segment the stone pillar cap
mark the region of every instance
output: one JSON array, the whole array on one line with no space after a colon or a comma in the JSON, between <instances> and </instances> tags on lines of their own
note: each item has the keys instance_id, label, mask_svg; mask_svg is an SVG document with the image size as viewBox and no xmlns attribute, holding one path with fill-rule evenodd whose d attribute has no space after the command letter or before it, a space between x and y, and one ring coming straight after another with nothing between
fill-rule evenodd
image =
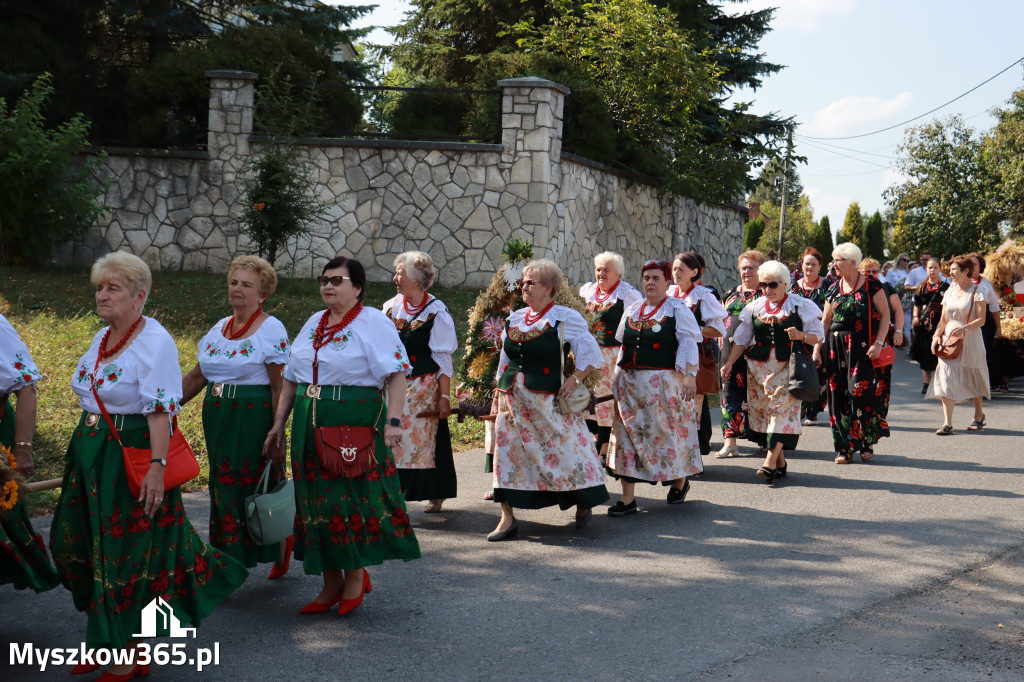
<instances>
[{"instance_id":1,"label":"stone pillar cap","mask_svg":"<svg viewBox=\"0 0 1024 682\"><path fill-rule=\"evenodd\" d=\"M257 73L248 71L236 70L209 70L204 73L205 76L209 78L220 78L244 80L258 80L259 77Z\"/></svg>"},{"instance_id":2,"label":"stone pillar cap","mask_svg":"<svg viewBox=\"0 0 1024 682\"><path fill-rule=\"evenodd\" d=\"M569 95L571 91L568 87L553 81L537 77L525 77L499 80L496 85L501 88L525 87L538 88L547 88L555 90L565 95Z\"/></svg>"}]
</instances>

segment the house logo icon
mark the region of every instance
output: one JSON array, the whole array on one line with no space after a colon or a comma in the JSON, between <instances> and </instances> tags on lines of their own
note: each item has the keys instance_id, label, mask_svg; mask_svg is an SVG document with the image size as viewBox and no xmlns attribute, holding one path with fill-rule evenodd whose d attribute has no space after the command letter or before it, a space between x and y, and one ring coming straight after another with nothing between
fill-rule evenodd
<instances>
[{"instance_id":1,"label":"house logo icon","mask_svg":"<svg viewBox=\"0 0 1024 682\"><path fill-rule=\"evenodd\" d=\"M190 634L194 639L196 635L196 627L183 628L175 615L171 606L161 597L156 597L143 610L141 616L142 632L133 634L133 637L156 637L159 631L168 631L170 637L187 638Z\"/></svg>"}]
</instances>

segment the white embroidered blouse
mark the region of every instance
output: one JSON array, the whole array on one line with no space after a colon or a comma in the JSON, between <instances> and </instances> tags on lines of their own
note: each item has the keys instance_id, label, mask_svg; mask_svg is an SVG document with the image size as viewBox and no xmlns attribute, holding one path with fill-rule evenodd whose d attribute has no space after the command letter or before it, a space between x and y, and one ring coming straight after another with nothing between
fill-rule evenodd
<instances>
[{"instance_id":1,"label":"white embroidered blouse","mask_svg":"<svg viewBox=\"0 0 1024 682\"><path fill-rule=\"evenodd\" d=\"M203 375L211 383L224 383L242 385L269 385L269 377L266 364L286 364L290 345L285 327L276 317L268 316L248 339L230 340L223 335L223 330L230 317L226 317L215 324L199 342L197 356Z\"/></svg>"},{"instance_id":2,"label":"white embroidered blouse","mask_svg":"<svg viewBox=\"0 0 1024 682\"><path fill-rule=\"evenodd\" d=\"M535 330L542 330L561 322L563 340L569 343L574 354L576 367L583 370L598 369L603 365L603 357L600 347L591 331L585 318L575 310L559 305L554 305L542 316L531 323L526 323L526 315L533 312L529 307L522 308L511 313L508 319L508 325L524 333ZM499 359L496 380L500 379L504 367L508 366L509 358L502 349ZM502 333L501 344L503 349L508 336L507 329Z\"/></svg>"},{"instance_id":3,"label":"white embroidered blouse","mask_svg":"<svg viewBox=\"0 0 1024 682\"><path fill-rule=\"evenodd\" d=\"M649 319L656 321L661 321L669 317L674 317L675 331L678 347L676 352L675 367L677 371L685 372L687 365L697 366L699 362L698 345L704 340L701 330L692 312L683 300L669 295L658 310ZM621 343L624 337L625 327L629 319L637 320L641 309L647 303L645 298L627 307L615 335L616 339ZM620 370L618 363L622 361L625 347L621 347L616 364L616 371Z\"/></svg>"},{"instance_id":4,"label":"white embroidered blouse","mask_svg":"<svg viewBox=\"0 0 1024 682\"><path fill-rule=\"evenodd\" d=\"M364 306L355 319L333 337L318 353L318 383L322 385L355 386L382 388L387 377L397 372L408 374L412 367L393 321L378 309ZM315 313L309 318L293 341L284 374L286 380L301 384L313 383L314 333L325 310Z\"/></svg>"},{"instance_id":5,"label":"white embroidered blouse","mask_svg":"<svg viewBox=\"0 0 1024 682\"><path fill-rule=\"evenodd\" d=\"M27 347L21 340L17 332L4 316L0 314L0 394L9 394L24 387L35 383L41 378L41 374L31 356Z\"/></svg>"},{"instance_id":6,"label":"white embroidered blouse","mask_svg":"<svg viewBox=\"0 0 1024 682\"><path fill-rule=\"evenodd\" d=\"M767 298L763 297L758 298L747 304L741 312L739 318L739 323L733 337L733 344L748 346L753 342L754 334L753 319L756 315L762 322L773 323L775 319L786 317L794 313L799 315L802 325L802 331L808 334L816 336L819 341L824 340L824 329L822 320L823 312L813 301L793 293L789 293L781 304L781 308L778 312L770 314L766 312L765 307L769 303Z\"/></svg>"},{"instance_id":7,"label":"white embroidered blouse","mask_svg":"<svg viewBox=\"0 0 1024 682\"><path fill-rule=\"evenodd\" d=\"M671 284L668 290L668 296L681 299L692 308L698 305L702 318L703 325L716 330L724 337L726 332L726 321L729 316L723 305L718 299L710 288L702 285L694 285L689 293L684 297L678 296L679 290L677 285Z\"/></svg>"},{"instance_id":8,"label":"white embroidered blouse","mask_svg":"<svg viewBox=\"0 0 1024 682\"><path fill-rule=\"evenodd\" d=\"M434 320L428 345L431 351L431 358L440 367L440 374L450 377L454 374L452 354L458 347L457 335L453 318L443 302L431 296L430 300L418 314L410 314L404 307L404 296L399 294L383 304L382 309L392 320L401 319L414 326L426 321L433 315Z\"/></svg>"},{"instance_id":9,"label":"white embroidered blouse","mask_svg":"<svg viewBox=\"0 0 1024 682\"><path fill-rule=\"evenodd\" d=\"M610 292L608 298L602 302L597 301L596 295L598 290L598 284L595 282L590 282L582 285L579 291L579 295L588 303L594 303L613 304L619 300L623 301L625 307L627 307L636 301L644 298L642 293L625 281L620 279L614 290Z\"/></svg>"},{"instance_id":10,"label":"white embroidered blouse","mask_svg":"<svg viewBox=\"0 0 1024 682\"><path fill-rule=\"evenodd\" d=\"M81 410L96 413L100 410L91 390L94 377L97 391L110 414L138 414L163 413L174 415L179 411L182 392L182 377L177 346L169 333L154 318L144 317L144 325L137 337L126 346L119 356L108 362L101 362L93 375L100 344L108 328L101 329L94 337L88 350L81 358L71 379L72 389L79 398Z\"/></svg>"}]
</instances>

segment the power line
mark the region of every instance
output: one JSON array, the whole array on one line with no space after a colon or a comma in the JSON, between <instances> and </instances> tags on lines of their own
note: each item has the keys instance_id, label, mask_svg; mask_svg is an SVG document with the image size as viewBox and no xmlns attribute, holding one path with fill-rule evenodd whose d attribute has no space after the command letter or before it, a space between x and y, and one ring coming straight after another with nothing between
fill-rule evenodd
<instances>
[{"instance_id":1,"label":"power line","mask_svg":"<svg viewBox=\"0 0 1024 682\"><path fill-rule=\"evenodd\" d=\"M857 154L874 156L892 161L894 158L891 154L887 155L874 153L870 151L864 151L821 142L816 143L822 146L818 148L828 147L823 151L831 151L835 149L852 152ZM798 135L797 138L801 141L806 140L805 136ZM806 143L813 146L815 143L808 142Z\"/></svg>"},{"instance_id":2,"label":"power line","mask_svg":"<svg viewBox=\"0 0 1024 682\"><path fill-rule=\"evenodd\" d=\"M860 138L870 136L898 128L929 115L955 102L988 83L1020 63L1024 62L1024 58L1020 58L994 75L958 96L939 106L929 111L900 123L878 130L866 133L856 135L836 137L818 137L804 136L805 139L818 140L844 140Z\"/></svg>"},{"instance_id":3,"label":"power line","mask_svg":"<svg viewBox=\"0 0 1024 682\"><path fill-rule=\"evenodd\" d=\"M880 173L891 169L887 168L880 168L877 169L853 173L841 174L802 174L802 178L831 178L850 177L857 176Z\"/></svg>"},{"instance_id":4,"label":"power line","mask_svg":"<svg viewBox=\"0 0 1024 682\"><path fill-rule=\"evenodd\" d=\"M803 143L814 148L843 157L867 164L887 169L892 166L877 163L869 160L863 159L820 146L818 144L804 140Z\"/></svg>"}]
</instances>

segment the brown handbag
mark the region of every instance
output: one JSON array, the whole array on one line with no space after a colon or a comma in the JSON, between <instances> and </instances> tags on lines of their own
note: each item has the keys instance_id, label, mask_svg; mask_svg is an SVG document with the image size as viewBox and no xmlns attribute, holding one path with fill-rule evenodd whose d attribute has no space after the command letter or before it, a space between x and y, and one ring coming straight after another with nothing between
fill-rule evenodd
<instances>
[{"instance_id":1,"label":"brown handbag","mask_svg":"<svg viewBox=\"0 0 1024 682\"><path fill-rule=\"evenodd\" d=\"M935 353L936 357L945 360L952 360L959 357L963 349L964 336L957 337L953 337L950 332L945 332L941 338L939 346ZM969 325L975 307L974 298L975 285L971 290L970 296L971 305L967 321Z\"/></svg>"},{"instance_id":2,"label":"brown handbag","mask_svg":"<svg viewBox=\"0 0 1024 682\"><path fill-rule=\"evenodd\" d=\"M375 455L375 440L380 433L375 426L317 426L317 404L320 392L318 383L318 361L314 357L313 370L313 389L312 424L314 431L314 445L322 467L332 475L348 478L358 478L379 464ZM378 422L385 403L382 397L381 407L374 424Z\"/></svg>"},{"instance_id":3,"label":"brown handbag","mask_svg":"<svg viewBox=\"0 0 1024 682\"><path fill-rule=\"evenodd\" d=\"M721 390L720 377L718 369L718 362L714 352L710 346L713 341L704 341L698 345L699 360L696 381L696 394L701 395L716 394Z\"/></svg>"}]
</instances>

